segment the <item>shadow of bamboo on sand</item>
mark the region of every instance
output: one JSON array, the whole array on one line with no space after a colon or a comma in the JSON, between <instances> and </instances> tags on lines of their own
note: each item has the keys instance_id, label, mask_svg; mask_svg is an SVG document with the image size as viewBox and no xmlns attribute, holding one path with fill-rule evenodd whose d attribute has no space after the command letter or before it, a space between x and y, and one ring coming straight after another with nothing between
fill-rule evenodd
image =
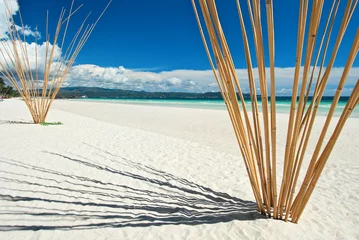
<instances>
[{"instance_id":1,"label":"shadow of bamboo on sand","mask_svg":"<svg viewBox=\"0 0 359 240\"><path fill-rule=\"evenodd\" d=\"M105 174L112 179L123 179L123 181L111 181L96 178L96 173L89 176L42 167L15 160L0 157L0 184L2 190L0 194L0 231L31 230L56 230L137 227L142 227L168 225L188 225L213 224L222 222L255 220L264 217L257 212L256 202L246 201L222 192L215 191L208 187L197 184L188 180L154 168L96 148L99 155L106 156L109 163L100 163L87 158L71 154L71 156L53 152L46 152L50 156L77 166L93 172ZM127 183L139 182L140 186Z\"/></svg>"},{"instance_id":2,"label":"shadow of bamboo on sand","mask_svg":"<svg viewBox=\"0 0 359 240\"><path fill-rule=\"evenodd\" d=\"M27 121L23 121L7 120L0 120L0 125L11 124L34 124L33 122Z\"/></svg>"}]
</instances>

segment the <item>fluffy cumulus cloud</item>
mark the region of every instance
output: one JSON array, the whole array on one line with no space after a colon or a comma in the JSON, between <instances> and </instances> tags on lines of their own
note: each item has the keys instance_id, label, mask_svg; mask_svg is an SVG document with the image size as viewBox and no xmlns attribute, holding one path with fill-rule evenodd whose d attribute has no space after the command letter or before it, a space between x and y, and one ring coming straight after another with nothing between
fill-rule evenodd
<instances>
[{"instance_id":1,"label":"fluffy cumulus cloud","mask_svg":"<svg viewBox=\"0 0 359 240\"><path fill-rule=\"evenodd\" d=\"M94 65L79 65L74 66L65 84L67 86L86 86L93 87L116 88L130 90L159 91L174 91L197 92L202 92L203 84L199 81L205 72L186 70L181 70L157 72L143 71L126 69L122 66L116 68L112 67L105 68ZM212 73L210 71L206 78L210 78Z\"/></svg>"},{"instance_id":2,"label":"fluffy cumulus cloud","mask_svg":"<svg viewBox=\"0 0 359 240\"><path fill-rule=\"evenodd\" d=\"M3 38L7 38L8 26L8 20L9 22L11 15L15 18L18 13L19 9L19 5L17 0L1 0L0 3L0 39ZM29 26L25 25L24 27L16 25L16 29L20 32L26 36L30 36L40 38L40 33L37 31L33 31Z\"/></svg>"},{"instance_id":3,"label":"fluffy cumulus cloud","mask_svg":"<svg viewBox=\"0 0 359 240\"><path fill-rule=\"evenodd\" d=\"M5 4L5 1L1 0L0 3L0 38L5 38L8 27L7 21L9 20L9 14L14 15L15 15L18 10L19 10L19 6L17 0L7 0L7 4Z\"/></svg>"},{"instance_id":4,"label":"fluffy cumulus cloud","mask_svg":"<svg viewBox=\"0 0 359 240\"><path fill-rule=\"evenodd\" d=\"M22 35L29 36L26 42L17 41L15 47L9 38L8 27L11 20L11 16L14 18L15 22L19 22L19 5L17 0L0 0L0 38L1 42L0 49L0 63L8 70L13 71L14 67L12 59L16 48L22 63L21 65L25 67L27 72L28 68L32 72L33 76L38 75L40 84L43 78L46 59L46 49L49 53L53 51L53 55L52 59L53 63L51 67L51 70L57 69L61 65L56 63L61 59L62 53L60 47L56 45L54 46L50 43L46 44L46 42L40 43L35 43L35 38L40 39L41 37L39 32L33 30L27 25L23 26L15 25L16 30ZM2 71L3 67L0 67L0 71ZM9 25L12 25L11 21Z\"/></svg>"},{"instance_id":5,"label":"fluffy cumulus cloud","mask_svg":"<svg viewBox=\"0 0 359 240\"><path fill-rule=\"evenodd\" d=\"M74 66L65 84L67 86L84 86L93 87L114 88L130 90L157 91L170 91L193 92L207 92L218 91L218 87L213 74L212 70L179 70L156 72L135 70L127 69L122 66L118 67L109 67L105 68L100 66L87 64ZM280 95L291 95L294 72L294 68L275 68L277 92ZM329 80L328 85L327 94L332 94L335 90L338 82L343 72L343 68L333 68ZM351 91L359 75L359 68L354 67L349 74L344 94L348 95ZM237 69L237 74L240 80L241 87L245 93L249 91L247 69ZM257 69L254 69L256 83L259 89ZM269 74L269 69L266 70Z\"/></svg>"},{"instance_id":6,"label":"fluffy cumulus cloud","mask_svg":"<svg viewBox=\"0 0 359 240\"><path fill-rule=\"evenodd\" d=\"M40 32L36 31L33 31L30 26L27 25L21 26L16 25L16 27L17 31L18 31L22 34L26 36L30 36L35 37L40 40L41 36Z\"/></svg>"},{"instance_id":7,"label":"fluffy cumulus cloud","mask_svg":"<svg viewBox=\"0 0 359 240\"><path fill-rule=\"evenodd\" d=\"M40 73L44 70L46 59L46 47L47 49L46 43L39 44L34 42L30 43L17 41L16 47L20 55L21 60L23 61L22 65L25 65L24 58L21 54L22 52L26 53L27 57L30 67L30 69L34 71L38 69ZM5 54L0 54L0 62L4 64L11 63L11 59L10 59L14 52L14 48L10 40L2 40L5 42L0 47L0 51ZM60 48L56 44L53 53L53 61L55 62L60 59L62 53ZM48 50L49 54L52 51L53 45L49 43L48 46ZM13 65L9 65L10 69Z\"/></svg>"},{"instance_id":8,"label":"fluffy cumulus cloud","mask_svg":"<svg viewBox=\"0 0 359 240\"><path fill-rule=\"evenodd\" d=\"M39 44L32 42L33 43L21 42L20 44L19 40L16 44L16 48L18 49L21 62L21 64L27 73L31 72L32 76L37 79L38 87L42 89L42 85L45 73L46 52L46 48L48 47L48 51L51 52L54 45L48 44L46 47L46 43ZM17 79L17 75L15 71L15 67L12 63L11 56L13 56L14 50L9 40L2 40L5 44L0 46L0 53L5 53L0 55L0 77L2 76L1 72L3 69L3 65L7 70L8 72L12 72ZM54 77L61 72L56 69L64 69L66 66L59 61L61 57L62 53L60 48L56 44L53 53L52 63L50 70L51 75L50 76ZM22 54L26 52L27 57L25 59ZM19 49L27 49L23 51Z\"/></svg>"}]
</instances>

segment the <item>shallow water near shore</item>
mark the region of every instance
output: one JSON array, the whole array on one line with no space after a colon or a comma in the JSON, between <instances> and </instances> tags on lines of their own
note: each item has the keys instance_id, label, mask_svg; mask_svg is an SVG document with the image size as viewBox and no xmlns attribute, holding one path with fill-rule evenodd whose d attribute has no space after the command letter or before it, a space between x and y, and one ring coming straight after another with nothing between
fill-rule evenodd
<instances>
[{"instance_id":1,"label":"shallow water near shore","mask_svg":"<svg viewBox=\"0 0 359 240\"><path fill-rule=\"evenodd\" d=\"M208 99L204 100L192 99L129 99L107 98L85 98L83 99L76 99L71 101L86 101L105 102L125 104L156 106L186 108L203 109L222 110L226 110L225 104L223 100L214 100ZM276 100L276 111L279 113L289 113L291 102L289 98L280 98ZM332 99L328 98L329 99L322 100L317 115L322 116L326 116L330 110ZM343 111L347 102L347 98L338 102L334 115L335 116L339 117ZM357 108L351 113L351 117L355 118L359 118L359 109ZM248 111L252 111L251 102L247 100L246 105ZM259 111L262 111L262 105L259 101Z\"/></svg>"}]
</instances>

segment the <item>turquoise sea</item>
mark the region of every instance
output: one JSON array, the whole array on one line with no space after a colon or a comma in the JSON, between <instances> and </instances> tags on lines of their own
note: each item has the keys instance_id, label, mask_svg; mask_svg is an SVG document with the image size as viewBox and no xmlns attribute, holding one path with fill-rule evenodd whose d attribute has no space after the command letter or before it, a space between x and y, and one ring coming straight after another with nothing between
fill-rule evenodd
<instances>
[{"instance_id":1,"label":"turquoise sea","mask_svg":"<svg viewBox=\"0 0 359 240\"><path fill-rule=\"evenodd\" d=\"M174 107L183 108L208 109L221 110L227 110L223 100L215 100L181 99L127 99L95 98L86 98L84 99L77 99L75 100L84 101L107 102L113 103L138 105L151 106ZM276 102L277 110L278 113L289 113L289 109L291 103L289 98L278 98ZM318 115L324 116L327 115L331 105L331 98L323 99L319 108ZM347 99L341 99L338 104L336 109L335 116L340 116L345 106ZM358 107L352 112L351 117L359 118L359 109ZM250 101L246 101L247 109L251 111L251 106ZM261 104L259 101L260 111L261 109Z\"/></svg>"}]
</instances>

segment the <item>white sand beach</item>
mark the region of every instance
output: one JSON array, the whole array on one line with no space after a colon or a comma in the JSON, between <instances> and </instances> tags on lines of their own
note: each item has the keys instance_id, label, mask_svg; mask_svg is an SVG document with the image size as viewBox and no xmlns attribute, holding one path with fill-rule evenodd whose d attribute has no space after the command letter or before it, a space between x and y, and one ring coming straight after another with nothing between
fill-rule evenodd
<instances>
[{"instance_id":1,"label":"white sand beach","mask_svg":"<svg viewBox=\"0 0 359 240\"><path fill-rule=\"evenodd\" d=\"M64 125L46 126L30 124L32 118L22 100L11 99L0 103L0 239L165 239L359 239L359 211L357 207L359 188L359 118L350 118L346 124L315 190L298 224L265 218L256 212L256 206L245 168L241 157L227 112L223 110L208 110L101 103L80 101L56 100L46 121L53 122L61 121ZM278 155L283 156L288 115L278 114ZM316 120L312 139L318 136L325 118L319 116ZM282 159L278 159L278 182L282 173ZM306 157L307 162L314 147L312 140Z\"/></svg>"}]
</instances>

